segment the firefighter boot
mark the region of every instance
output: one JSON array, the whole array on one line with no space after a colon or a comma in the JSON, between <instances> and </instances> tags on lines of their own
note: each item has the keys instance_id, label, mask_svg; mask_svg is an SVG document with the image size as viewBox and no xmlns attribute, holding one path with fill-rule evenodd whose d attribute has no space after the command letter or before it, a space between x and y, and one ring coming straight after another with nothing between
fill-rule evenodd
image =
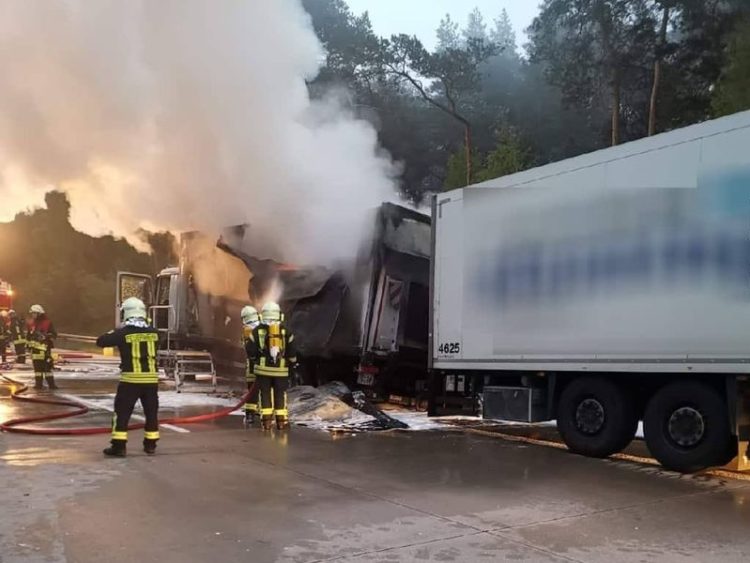
<instances>
[{"instance_id":1,"label":"firefighter boot","mask_svg":"<svg viewBox=\"0 0 750 563\"><path fill-rule=\"evenodd\" d=\"M247 410L246 409L245 414L244 423L246 427L248 427L252 426L255 422L255 414L253 411Z\"/></svg>"},{"instance_id":2,"label":"firefighter boot","mask_svg":"<svg viewBox=\"0 0 750 563\"><path fill-rule=\"evenodd\" d=\"M278 430L288 430L289 428L289 421L287 416L280 415L276 415L276 426Z\"/></svg>"},{"instance_id":3,"label":"firefighter boot","mask_svg":"<svg viewBox=\"0 0 750 563\"><path fill-rule=\"evenodd\" d=\"M272 429L273 425L273 417L269 415L264 415L261 422L262 424L262 429L266 431L270 431Z\"/></svg>"},{"instance_id":4,"label":"firefighter boot","mask_svg":"<svg viewBox=\"0 0 750 563\"><path fill-rule=\"evenodd\" d=\"M103 454L107 456L114 457L126 457L126 442L122 440L111 440L111 446L103 450Z\"/></svg>"},{"instance_id":5,"label":"firefighter boot","mask_svg":"<svg viewBox=\"0 0 750 563\"><path fill-rule=\"evenodd\" d=\"M152 439L144 439L143 443L143 447L144 451L147 455L154 455L156 451L157 441Z\"/></svg>"},{"instance_id":6,"label":"firefighter boot","mask_svg":"<svg viewBox=\"0 0 750 563\"><path fill-rule=\"evenodd\" d=\"M39 375L35 375L35 382L34 389L38 390L42 390L43 388L43 376Z\"/></svg>"},{"instance_id":7,"label":"firefighter boot","mask_svg":"<svg viewBox=\"0 0 750 563\"><path fill-rule=\"evenodd\" d=\"M55 382L54 377L52 374L47 374L45 377L48 387L51 390L55 390L59 389Z\"/></svg>"}]
</instances>

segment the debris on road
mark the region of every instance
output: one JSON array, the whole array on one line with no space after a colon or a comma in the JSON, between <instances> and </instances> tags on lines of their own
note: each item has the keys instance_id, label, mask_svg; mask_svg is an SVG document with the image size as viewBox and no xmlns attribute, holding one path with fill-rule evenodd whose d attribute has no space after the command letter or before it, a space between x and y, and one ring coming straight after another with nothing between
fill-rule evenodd
<instances>
[{"instance_id":1,"label":"debris on road","mask_svg":"<svg viewBox=\"0 0 750 563\"><path fill-rule=\"evenodd\" d=\"M361 392L351 392L343 383L335 382L316 388L304 386L292 388L289 393L290 402L289 406L291 418L296 425L335 431L355 431L382 430L408 427L407 425L387 415L367 400Z\"/></svg>"}]
</instances>

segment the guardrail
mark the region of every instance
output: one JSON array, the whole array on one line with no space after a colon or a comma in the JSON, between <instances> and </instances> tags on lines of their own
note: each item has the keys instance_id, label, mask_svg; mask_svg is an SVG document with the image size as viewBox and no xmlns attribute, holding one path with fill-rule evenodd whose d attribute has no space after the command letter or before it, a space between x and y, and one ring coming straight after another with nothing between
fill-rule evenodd
<instances>
[{"instance_id":1,"label":"guardrail","mask_svg":"<svg viewBox=\"0 0 750 563\"><path fill-rule=\"evenodd\" d=\"M77 335L63 333L59 333L57 337L72 341L95 344L97 337L93 336Z\"/></svg>"}]
</instances>

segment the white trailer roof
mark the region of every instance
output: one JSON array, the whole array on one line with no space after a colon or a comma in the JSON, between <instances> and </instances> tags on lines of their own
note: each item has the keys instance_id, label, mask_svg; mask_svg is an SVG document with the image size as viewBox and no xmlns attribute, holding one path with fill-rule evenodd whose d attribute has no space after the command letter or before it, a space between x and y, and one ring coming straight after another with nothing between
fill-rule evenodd
<instances>
[{"instance_id":1,"label":"white trailer roof","mask_svg":"<svg viewBox=\"0 0 750 563\"><path fill-rule=\"evenodd\" d=\"M476 184L469 188L545 187L572 186L576 184L582 187L647 188L686 188L698 186L704 160L704 140L715 136L730 134L727 138L736 139L739 143L731 143L729 147L723 144L733 155L725 154L724 157L736 162L738 158L747 162L750 149L750 110L624 144ZM717 154L712 150L708 160L715 161Z\"/></svg>"}]
</instances>

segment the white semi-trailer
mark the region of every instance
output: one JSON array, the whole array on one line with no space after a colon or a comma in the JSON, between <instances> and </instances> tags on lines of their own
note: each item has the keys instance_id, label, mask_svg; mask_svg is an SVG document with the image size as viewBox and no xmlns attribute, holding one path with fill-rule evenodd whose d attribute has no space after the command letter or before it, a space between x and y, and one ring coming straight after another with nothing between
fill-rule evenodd
<instances>
[{"instance_id":1,"label":"white semi-trailer","mask_svg":"<svg viewBox=\"0 0 750 563\"><path fill-rule=\"evenodd\" d=\"M747 465L750 434L750 148L750 111L438 195L434 200L430 338L433 414L481 404L487 417L528 421L556 420L559 431L571 451L600 458L623 450L635 436L639 420L643 420L646 442L654 457L667 467L686 473L733 461L738 469Z\"/></svg>"}]
</instances>

